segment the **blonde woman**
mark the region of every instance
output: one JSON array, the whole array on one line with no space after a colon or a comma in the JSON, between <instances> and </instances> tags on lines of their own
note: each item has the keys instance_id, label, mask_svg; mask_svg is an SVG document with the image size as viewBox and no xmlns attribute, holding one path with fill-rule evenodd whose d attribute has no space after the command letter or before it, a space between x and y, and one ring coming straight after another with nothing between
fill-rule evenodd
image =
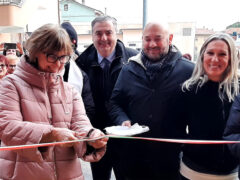
<instances>
[{"instance_id":1,"label":"blonde woman","mask_svg":"<svg viewBox=\"0 0 240 180\"><path fill-rule=\"evenodd\" d=\"M187 112L188 116L187 120L188 128L188 135L190 139L215 140L222 140L223 133L225 128L231 106L233 101L239 92L239 88L237 70L239 61L234 41L228 34L221 33L210 36L204 43L202 47L192 75L183 85L183 91L186 96ZM238 163L237 159L232 156L227 146L225 145L184 145L183 154L180 171L182 175L182 179L205 180L233 180L237 179L237 169Z\"/></svg>"}]
</instances>

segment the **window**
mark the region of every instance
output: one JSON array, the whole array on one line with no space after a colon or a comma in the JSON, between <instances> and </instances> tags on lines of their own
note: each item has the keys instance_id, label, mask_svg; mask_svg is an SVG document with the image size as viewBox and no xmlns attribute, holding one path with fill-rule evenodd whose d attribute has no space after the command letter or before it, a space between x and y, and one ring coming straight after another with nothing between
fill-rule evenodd
<instances>
[{"instance_id":1,"label":"window","mask_svg":"<svg viewBox=\"0 0 240 180\"><path fill-rule=\"evenodd\" d=\"M191 28L183 28L183 36L191 36Z\"/></svg>"},{"instance_id":2,"label":"window","mask_svg":"<svg viewBox=\"0 0 240 180\"><path fill-rule=\"evenodd\" d=\"M64 4L64 11L68 11L68 4Z\"/></svg>"}]
</instances>

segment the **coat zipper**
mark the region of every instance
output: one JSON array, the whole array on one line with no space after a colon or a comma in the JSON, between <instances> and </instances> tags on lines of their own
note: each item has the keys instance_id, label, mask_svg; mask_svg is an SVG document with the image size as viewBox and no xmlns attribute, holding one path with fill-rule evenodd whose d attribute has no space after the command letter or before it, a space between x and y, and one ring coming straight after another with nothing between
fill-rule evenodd
<instances>
[{"instance_id":1,"label":"coat zipper","mask_svg":"<svg viewBox=\"0 0 240 180\"><path fill-rule=\"evenodd\" d=\"M57 180L58 178L57 179L56 167L55 154L55 147L53 147L53 153L52 157L53 159L54 165L53 169L54 167L54 179Z\"/></svg>"},{"instance_id":2,"label":"coat zipper","mask_svg":"<svg viewBox=\"0 0 240 180\"><path fill-rule=\"evenodd\" d=\"M48 119L50 124L52 125L52 119L51 112L50 113L49 110L50 107L50 112L51 110L50 105L49 98L45 98L47 105L46 110L47 108ZM55 147L53 147L53 153L52 157L54 166L53 169L54 167L54 179L57 180L56 166L55 155ZM45 97L49 97L48 96L47 86L48 82L46 83L45 73L41 73L43 79L44 85L44 91Z\"/></svg>"}]
</instances>

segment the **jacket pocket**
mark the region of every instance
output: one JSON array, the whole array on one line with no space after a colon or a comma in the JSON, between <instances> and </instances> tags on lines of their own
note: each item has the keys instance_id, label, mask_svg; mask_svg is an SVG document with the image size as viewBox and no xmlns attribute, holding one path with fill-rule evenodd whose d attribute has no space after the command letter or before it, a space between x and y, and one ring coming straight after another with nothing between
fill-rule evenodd
<instances>
[{"instance_id":1,"label":"jacket pocket","mask_svg":"<svg viewBox=\"0 0 240 180\"><path fill-rule=\"evenodd\" d=\"M11 160L5 159L0 159L0 179L11 179L14 175L14 173L16 162Z\"/></svg>"}]
</instances>

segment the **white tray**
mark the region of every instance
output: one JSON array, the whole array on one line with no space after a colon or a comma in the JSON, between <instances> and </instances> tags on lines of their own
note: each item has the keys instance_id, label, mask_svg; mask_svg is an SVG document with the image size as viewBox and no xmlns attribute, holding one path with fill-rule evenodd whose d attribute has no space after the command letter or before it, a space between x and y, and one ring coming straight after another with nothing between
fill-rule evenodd
<instances>
[{"instance_id":1,"label":"white tray","mask_svg":"<svg viewBox=\"0 0 240 180\"><path fill-rule=\"evenodd\" d=\"M108 134L115 135L126 136L130 136L139 134L149 131L149 127L147 126L142 126L137 123L136 123L130 127L124 126L116 126L106 127L105 129L107 133Z\"/></svg>"}]
</instances>

